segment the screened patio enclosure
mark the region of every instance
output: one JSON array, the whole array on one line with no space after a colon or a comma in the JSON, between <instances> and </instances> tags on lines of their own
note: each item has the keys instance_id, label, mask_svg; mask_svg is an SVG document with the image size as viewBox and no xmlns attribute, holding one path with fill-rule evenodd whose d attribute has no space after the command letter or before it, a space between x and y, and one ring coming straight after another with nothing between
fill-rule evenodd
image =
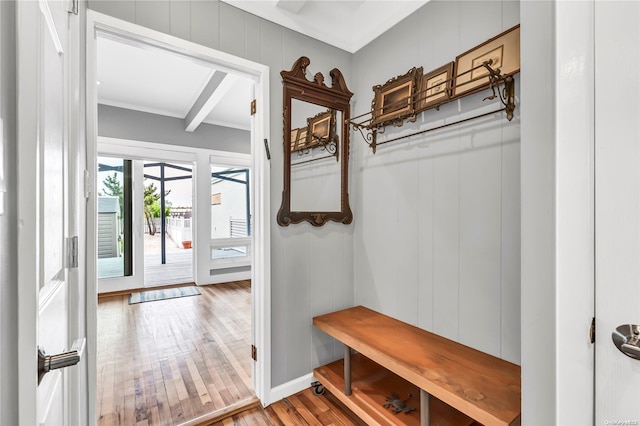
<instances>
[{"instance_id":1,"label":"screened patio enclosure","mask_svg":"<svg viewBox=\"0 0 640 426\"><path fill-rule=\"evenodd\" d=\"M193 165L166 162L134 160L106 157L98 157L99 223L98 278L102 280L138 276L136 281L146 286L153 286L193 282L195 250L193 242ZM245 168L219 168L211 166L211 210L198 217L205 221L209 215L212 225L210 258L213 265L239 266L238 259L249 259L251 242L250 185L250 170ZM144 262L134 260L142 254ZM142 237L134 235L144 230ZM137 274L137 270L142 270L142 274Z\"/></svg>"}]
</instances>

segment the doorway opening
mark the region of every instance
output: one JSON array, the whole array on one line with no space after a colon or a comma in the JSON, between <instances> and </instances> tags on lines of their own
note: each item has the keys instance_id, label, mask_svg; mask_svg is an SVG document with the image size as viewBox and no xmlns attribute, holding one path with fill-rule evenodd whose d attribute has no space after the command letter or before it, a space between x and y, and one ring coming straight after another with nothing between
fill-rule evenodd
<instances>
[{"instance_id":1,"label":"doorway opening","mask_svg":"<svg viewBox=\"0 0 640 426\"><path fill-rule=\"evenodd\" d=\"M193 264L194 250L192 246L193 178L193 165L153 161L146 160L143 165L144 169L144 188L143 199L145 224L144 243L144 286L149 287L193 282Z\"/></svg>"},{"instance_id":2,"label":"doorway opening","mask_svg":"<svg viewBox=\"0 0 640 426\"><path fill-rule=\"evenodd\" d=\"M133 264L145 266L131 275L101 279L97 312L98 424L109 424L116 418L145 420L152 424L177 424L244 404L255 405L257 400L252 385L252 366L246 350L251 344L251 238L247 234L251 228L252 207L250 155L221 155L213 151L174 147L182 152L176 160L176 152L158 144L100 138L98 145L98 170L104 170L98 193L132 193L132 212L129 228L143 230L121 239L133 241ZM198 277L196 298L179 296L164 300L161 296L166 292L188 290L185 279L178 277L182 262L191 265L190 261L181 262L181 256L195 254L191 248L178 247L177 243L196 239L209 224L213 232L207 251L212 257L204 266L208 275ZM113 175L123 163L130 163L129 188L121 189ZM218 280L220 276L236 275L245 267L245 279ZM127 391L141 395L136 405L128 404ZM125 291L113 292L116 282L125 286ZM137 303L150 297L160 297L151 303ZM192 191L200 177L205 184L199 185L199 191ZM165 281L150 283L150 275ZM220 245L222 239L234 244ZM164 247L160 244L163 233Z\"/></svg>"},{"instance_id":3,"label":"doorway opening","mask_svg":"<svg viewBox=\"0 0 640 426\"><path fill-rule=\"evenodd\" d=\"M178 316L177 322L191 326L204 325L205 329L195 334L202 337L202 341L187 345L197 349L202 358L166 359L170 366L158 371L144 372L137 380L168 378L175 381L179 372L185 387L177 390L179 400L187 394L218 387L228 382L208 369L202 371L215 357L214 346L221 350L232 367L243 371L258 402L269 403L270 382L268 365L270 349L268 296L269 284L269 167L262 153L264 136L268 133L268 124L265 118L268 101L268 67L253 63L103 15L89 11L87 52L88 56L88 81L100 81L99 86L88 83L88 135L96 134L96 144L88 143L89 170L98 168L98 153L111 156L121 155L123 146L135 141L132 158L134 163L154 158L159 162L192 169L193 200L190 219L186 208L174 210L176 222L191 220L191 249L186 249L183 243L189 240L178 237L183 250L192 250L193 256L193 278L201 294L195 297L182 297L171 300L177 306L191 304L174 310ZM100 98L100 90L110 83L108 78L103 81L99 78L101 46L103 40L120 43L127 48L139 48L135 55L149 59L150 52L167 54L174 59L186 59L193 72L193 63L208 69L200 89L208 98L190 96L191 105L182 119L168 113L165 122L179 120L184 124L182 137L170 133L159 120L145 126L143 121L159 114L152 108L133 110L129 99L121 104ZM233 90L242 79L251 81L252 95L256 99L259 112L249 119L245 148L239 152L249 160L240 170L235 162L222 162L232 168L211 172L211 154L203 160L202 152L215 148L219 156L232 158L238 145L233 135L238 133L227 116L208 123L202 104L214 109L216 104L224 111L230 110L219 97ZM250 203L242 216L229 218L231 246L219 247L211 231L211 195L213 180L231 182L244 188L245 199L248 190ZM249 328L248 339L220 340L224 334L213 319L205 319L204 314L222 310L211 306L220 297L211 295L209 290L217 290L228 295L244 293L249 302L236 302L245 313ZM139 338L158 337L174 329L175 324L149 328L149 323L157 324L163 321L149 321L146 314L167 301L139 304L138 314L102 324L126 323L137 315L146 329L134 332ZM88 276L97 276L97 257L91 251L97 242L97 236L92 235L91 229L97 230L97 177L93 177L93 191L89 191L88 226L88 258L96 263L88 265ZM99 418L100 407L96 402L109 388L97 389L98 380L110 375L110 370L97 371L97 360L89 360L90 417ZM96 350L110 334L103 329L98 334L98 317L88 315L88 345ZM120 113L126 113L132 134L117 133L127 128L121 122L109 128ZM98 293L98 283L88 280L89 307L99 308L90 295ZM212 254L229 249L241 254L225 258L226 265L215 264L222 259ZM205 407L218 410L225 399L215 401L215 392L207 392L213 405L201 400ZM262 347L264 356L256 360L250 360L248 346ZM174 423L183 421L188 413L177 409L171 412ZM148 138L136 133L136 125L140 125L152 133ZM221 282L231 272L235 278L233 283L210 286ZM133 180L134 193L143 191L141 182ZM155 155L159 145L171 154L163 156ZM113 312L128 310L121 299ZM177 354L166 345L156 352ZM136 73L149 80L154 72L142 73ZM144 226L134 226L133 233L143 232ZM164 316L170 310L166 307L157 313ZM142 344L125 337L134 347ZM197 135L204 136L205 142L197 142ZM126 393L121 395L124 405L128 400ZM197 196L204 190L208 192L206 197ZM134 253L133 276L137 266ZM212 137L212 126L219 132ZM119 55L128 58L127 63L132 63L131 56ZM168 68L153 66L154 71ZM242 359L233 354L243 352ZM169 211L167 220L171 222L172 217ZM143 209L134 203L133 209ZM170 104L175 104L175 98L171 97ZM124 90L129 96L133 90ZM174 223L164 223L169 228ZM244 226L244 233L237 233Z\"/></svg>"}]
</instances>

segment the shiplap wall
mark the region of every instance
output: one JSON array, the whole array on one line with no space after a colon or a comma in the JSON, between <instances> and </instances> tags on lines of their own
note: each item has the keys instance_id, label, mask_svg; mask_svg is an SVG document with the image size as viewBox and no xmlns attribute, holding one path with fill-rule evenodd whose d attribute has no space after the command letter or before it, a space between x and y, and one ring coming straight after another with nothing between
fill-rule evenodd
<instances>
[{"instance_id":1,"label":"shiplap wall","mask_svg":"<svg viewBox=\"0 0 640 426\"><path fill-rule=\"evenodd\" d=\"M273 387L308 373L312 367L342 354L334 341L310 326L313 315L360 303L515 363L520 362L520 146L519 109L515 119L510 123L502 118L483 120L380 147L377 155L372 155L357 133L352 134L350 193L355 223L349 226L330 224L318 229L304 224L272 228L272 383ZM282 92L279 71L290 67L300 55L311 57L310 74L339 67L354 95L352 116L369 110L373 87L415 66L424 66L425 73L455 59L456 55L519 23L519 2L510 1L431 2L354 55L352 55L217 1L90 1L91 9L268 65L271 70L271 124L272 218L279 208L282 185L282 117ZM388 134L402 134L433 123L447 121L496 107L482 102L483 93L420 115L416 124L390 130Z\"/></svg>"},{"instance_id":2,"label":"shiplap wall","mask_svg":"<svg viewBox=\"0 0 640 426\"><path fill-rule=\"evenodd\" d=\"M291 67L300 56L308 56L312 62L308 69L310 77L320 70L330 82L329 70L336 67L342 71L349 86L353 86L351 54L262 19L218 1L154 1L143 0L139 1L89 1L89 9L160 31L266 65L270 67L271 185L272 231L271 235L272 283L271 301L272 317L272 386L276 386L308 374L314 366L336 358L341 352L340 347L322 333L312 329L311 318L315 315L353 305L353 227L330 223L318 229L306 224L291 225L285 228L277 226L275 219L280 204L283 184L282 115L282 89L280 71Z\"/></svg>"},{"instance_id":3,"label":"shiplap wall","mask_svg":"<svg viewBox=\"0 0 640 426\"><path fill-rule=\"evenodd\" d=\"M382 145L374 156L357 133L352 137L354 222L355 301L438 334L515 363L520 363L520 131L519 108L511 123L500 115ZM368 111L373 95L372 86L404 73L414 66L423 66L426 73L454 60L456 56L519 23L519 3L515 1L432 1L354 55L354 116ZM379 141L470 116L478 112L497 110L495 101L481 101L491 92L484 92L418 115L417 123L398 128L390 127ZM520 93L517 75L516 96Z\"/></svg>"}]
</instances>

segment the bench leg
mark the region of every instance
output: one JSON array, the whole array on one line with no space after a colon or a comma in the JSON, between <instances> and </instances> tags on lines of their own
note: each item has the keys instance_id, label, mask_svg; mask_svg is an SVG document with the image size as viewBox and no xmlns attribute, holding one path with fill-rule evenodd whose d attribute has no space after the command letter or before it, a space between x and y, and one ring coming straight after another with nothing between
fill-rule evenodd
<instances>
[{"instance_id":1,"label":"bench leg","mask_svg":"<svg viewBox=\"0 0 640 426\"><path fill-rule=\"evenodd\" d=\"M430 395L425 391L421 389L420 392L420 398L421 420L421 426L430 426L430 407L429 403Z\"/></svg>"},{"instance_id":2,"label":"bench leg","mask_svg":"<svg viewBox=\"0 0 640 426\"><path fill-rule=\"evenodd\" d=\"M346 396L350 396L352 392L351 389L351 348L346 345L344 347L344 385L345 387L344 392Z\"/></svg>"}]
</instances>

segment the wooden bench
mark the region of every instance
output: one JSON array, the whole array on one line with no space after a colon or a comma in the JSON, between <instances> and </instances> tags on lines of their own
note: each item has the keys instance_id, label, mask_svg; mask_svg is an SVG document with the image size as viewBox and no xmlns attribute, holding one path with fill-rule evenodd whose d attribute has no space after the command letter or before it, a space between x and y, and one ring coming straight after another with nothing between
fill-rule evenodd
<instances>
[{"instance_id":1,"label":"wooden bench","mask_svg":"<svg viewBox=\"0 0 640 426\"><path fill-rule=\"evenodd\" d=\"M521 375L519 366L447 339L361 306L314 317L313 325L345 344L345 358L315 369L313 374L324 386L369 425L405 424L410 425L470 425L476 422L486 425L520 425ZM414 411L396 413L384 405L393 391L408 406L416 407Z\"/></svg>"}]
</instances>

